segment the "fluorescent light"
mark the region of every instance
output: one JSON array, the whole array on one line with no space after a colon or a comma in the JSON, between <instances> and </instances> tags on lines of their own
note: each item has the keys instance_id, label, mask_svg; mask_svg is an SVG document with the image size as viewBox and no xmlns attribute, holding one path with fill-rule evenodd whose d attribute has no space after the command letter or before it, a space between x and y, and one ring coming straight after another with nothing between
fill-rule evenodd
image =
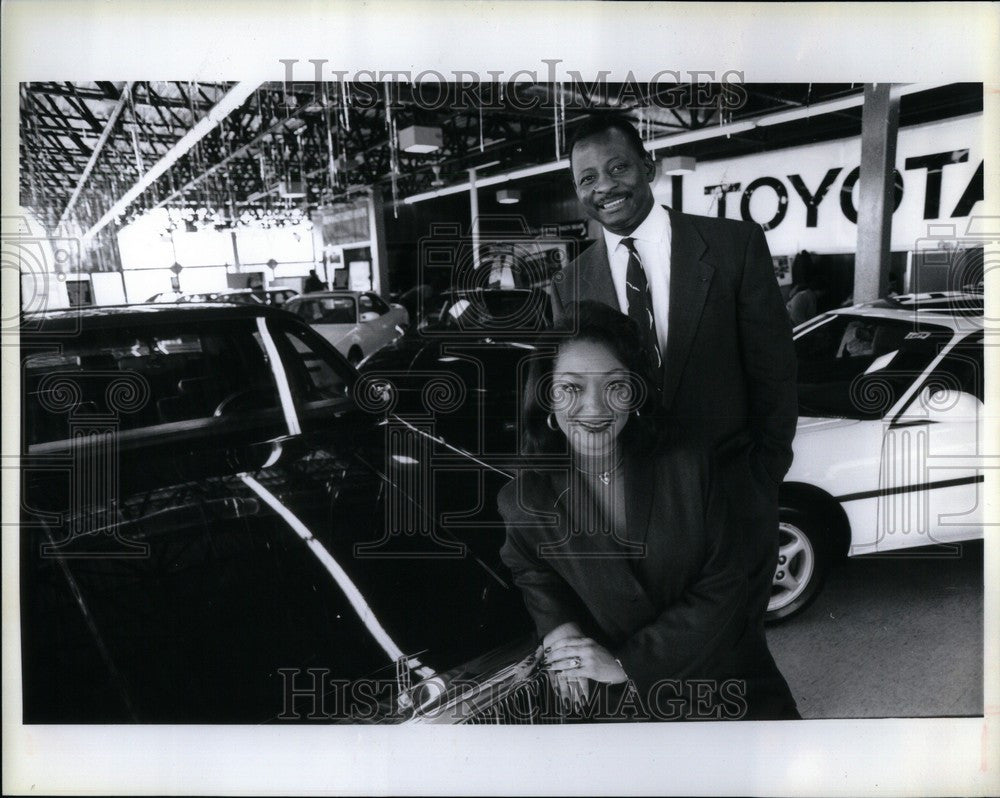
<instances>
[{"instance_id":1,"label":"fluorescent light","mask_svg":"<svg viewBox=\"0 0 1000 798\"><path fill-rule=\"evenodd\" d=\"M486 177L476 177L475 185L477 189L503 183L509 181L560 170L568 168L568 159L529 167L502 174ZM403 203L411 204L457 193L468 192L470 188L469 183L463 183L415 195L404 198Z\"/></svg>"},{"instance_id":2,"label":"fluorescent light","mask_svg":"<svg viewBox=\"0 0 1000 798\"><path fill-rule=\"evenodd\" d=\"M648 141L643 144L647 150L652 151L666 147L671 147L687 143L737 134L754 129L757 125L752 121L743 121L726 125L710 125L702 129L690 131Z\"/></svg>"},{"instance_id":3,"label":"fluorescent light","mask_svg":"<svg viewBox=\"0 0 1000 798\"><path fill-rule=\"evenodd\" d=\"M827 114L862 106L864 101L863 93L838 100L781 111L767 115L756 120L758 126L765 127Z\"/></svg>"}]
</instances>

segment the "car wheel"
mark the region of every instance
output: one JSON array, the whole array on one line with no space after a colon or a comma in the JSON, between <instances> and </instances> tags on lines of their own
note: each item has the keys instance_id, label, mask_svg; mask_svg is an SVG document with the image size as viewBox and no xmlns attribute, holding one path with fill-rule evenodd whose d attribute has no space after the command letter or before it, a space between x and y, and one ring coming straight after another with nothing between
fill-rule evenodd
<instances>
[{"instance_id":1,"label":"car wheel","mask_svg":"<svg viewBox=\"0 0 1000 798\"><path fill-rule=\"evenodd\" d=\"M824 581L829 564L830 556L826 538L820 524L811 516L797 509L783 506L779 511L779 552L766 619L770 622L784 620L804 610L817 595Z\"/></svg>"},{"instance_id":2,"label":"car wheel","mask_svg":"<svg viewBox=\"0 0 1000 798\"><path fill-rule=\"evenodd\" d=\"M347 358L351 365L357 366L363 358L362 350L355 346L350 349L348 353Z\"/></svg>"}]
</instances>

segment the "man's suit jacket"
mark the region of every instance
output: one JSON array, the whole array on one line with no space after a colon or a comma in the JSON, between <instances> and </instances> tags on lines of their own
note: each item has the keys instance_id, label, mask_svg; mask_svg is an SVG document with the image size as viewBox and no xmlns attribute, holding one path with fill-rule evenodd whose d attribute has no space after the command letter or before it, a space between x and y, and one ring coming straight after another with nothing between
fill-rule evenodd
<instances>
[{"instance_id":1,"label":"man's suit jacket","mask_svg":"<svg viewBox=\"0 0 1000 798\"><path fill-rule=\"evenodd\" d=\"M760 226L751 223L683 214L668 209L671 229L670 288L667 346L662 369L662 400L668 419L693 440L717 444L749 428L754 443L754 464L759 476L777 487L792 462L791 444L797 421L796 359L791 339L791 326L774 275L769 251ZM550 292L556 317L574 301L594 300L619 308L603 237L555 277Z\"/></svg>"},{"instance_id":2,"label":"man's suit jacket","mask_svg":"<svg viewBox=\"0 0 1000 798\"><path fill-rule=\"evenodd\" d=\"M748 584L742 554L742 526L729 516L730 507L723 494L737 480L747 478L745 451L725 461L685 447L661 447L654 455L631 455L624 460L626 542L645 546L643 554L623 558L621 546L610 533L581 533L575 508L580 505L566 472L526 470L502 489L497 502L507 525L507 538L500 555L510 569L541 636L571 620L615 655L644 698L664 679L747 679L753 715L780 716L795 705L758 629L747 614Z\"/></svg>"}]
</instances>

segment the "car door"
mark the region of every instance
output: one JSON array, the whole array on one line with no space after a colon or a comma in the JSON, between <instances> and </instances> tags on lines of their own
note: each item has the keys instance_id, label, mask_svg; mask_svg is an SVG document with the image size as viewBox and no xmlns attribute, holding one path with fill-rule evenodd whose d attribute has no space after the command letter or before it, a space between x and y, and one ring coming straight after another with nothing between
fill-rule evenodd
<instances>
[{"instance_id":1,"label":"car door","mask_svg":"<svg viewBox=\"0 0 1000 798\"><path fill-rule=\"evenodd\" d=\"M983 421L983 335L979 332L958 341L946 351L917 382L913 394L887 427L883 449L883 492L880 498L878 547L880 551L979 538L982 534L982 475L979 470L980 434ZM927 336L927 332L913 331L910 336Z\"/></svg>"},{"instance_id":2,"label":"car door","mask_svg":"<svg viewBox=\"0 0 1000 798\"><path fill-rule=\"evenodd\" d=\"M354 295L344 294L289 300L289 309L295 313L346 356L354 344L358 342L361 327L358 321L358 309Z\"/></svg>"},{"instance_id":3,"label":"car door","mask_svg":"<svg viewBox=\"0 0 1000 798\"><path fill-rule=\"evenodd\" d=\"M389 311L389 306L376 295L372 293L362 293L358 297L359 318L366 344L364 350L367 355L394 341L396 334ZM377 314L373 318L370 314Z\"/></svg>"}]
</instances>

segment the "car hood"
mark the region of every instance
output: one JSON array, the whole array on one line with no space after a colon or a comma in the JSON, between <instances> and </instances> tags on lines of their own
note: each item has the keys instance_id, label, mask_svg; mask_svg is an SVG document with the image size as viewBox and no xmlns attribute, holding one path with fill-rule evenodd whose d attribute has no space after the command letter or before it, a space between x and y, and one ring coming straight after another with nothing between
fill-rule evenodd
<instances>
[{"instance_id":1,"label":"car hood","mask_svg":"<svg viewBox=\"0 0 1000 798\"><path fill-rule=\"evenodd\" d=\"M206 451L188 450L122 458L123 486L113 514L98 506L74 514L67 505L65 525L26 524L22 544L22 597L26 718L31 722L231 722L375 720L391 712L400 685L418 682L469 660L530 628L518 593L503 570L432 527L426 508L407 494L418 461L402 465L384 456L384 430L355 423L350 431L276 438L232 448L213 460ZM55 511L62 495L43 480L29 485L27 506Z\"/></svg>"}]
</instances>

